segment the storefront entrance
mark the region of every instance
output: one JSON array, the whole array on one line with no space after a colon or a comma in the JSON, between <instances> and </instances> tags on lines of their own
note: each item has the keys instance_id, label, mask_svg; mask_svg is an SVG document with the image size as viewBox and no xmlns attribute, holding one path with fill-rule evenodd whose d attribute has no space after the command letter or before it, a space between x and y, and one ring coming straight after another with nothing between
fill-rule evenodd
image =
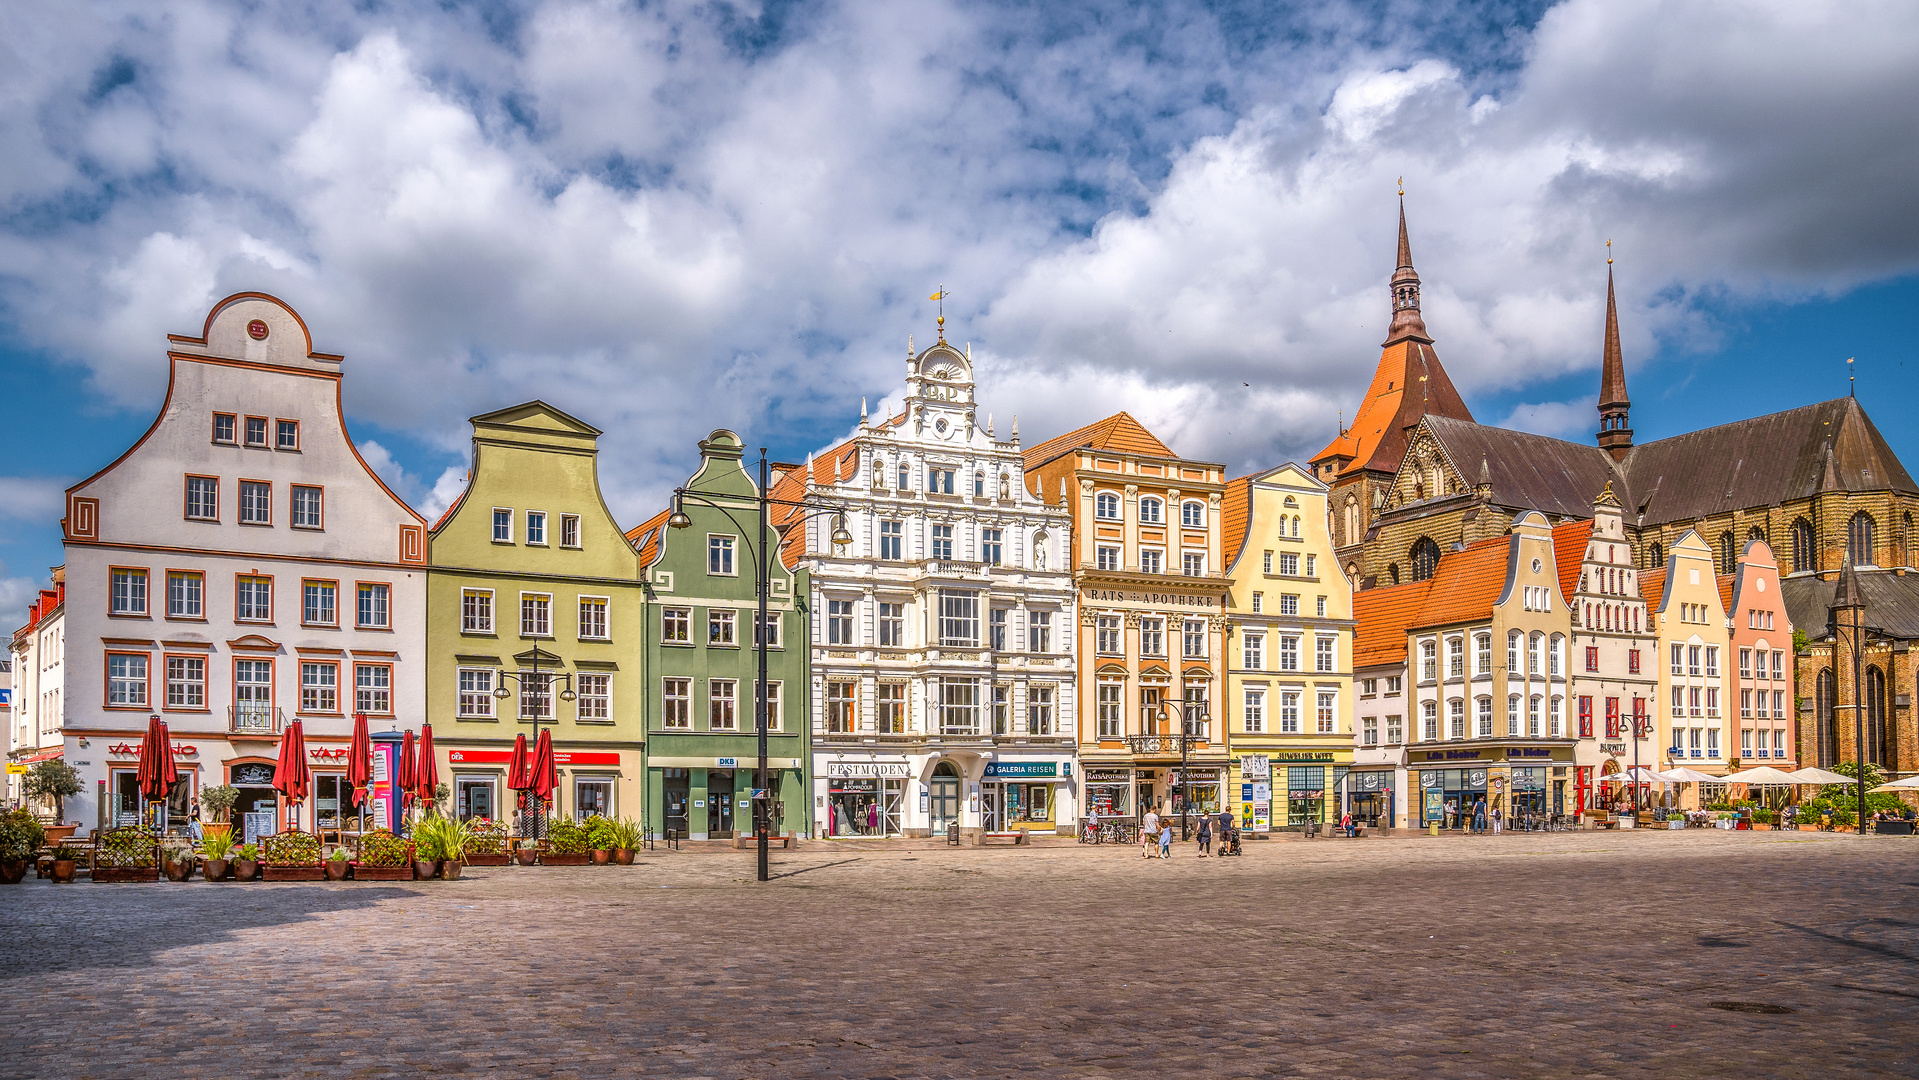
<instances>
[{"instance_id":1,"label":"storefront entrance","mask_svg":"<svg viewBox=\"0 0 1919 1080\"><path fill-rule=\"evenodd\" d=\"M1540 767L1516 767L1511 770L1510 797L1507 827L1521 829L1543 825L1548 811L1545 787L1546 768Z\"/></svg>"},{"instance_id":2,"label":"storefront entrance","mask_svg":"<svg viewBox=\"0 0 1919 1080\"><path fill-rule=\"evenodd\" d=\"M490 776L458 776L455 781L456 803L456 813L461 821L476 818L494 819L498 817L497 794L497 778Z\"/></svg>"},{"instance_id":3,"label":"storefront entrance","mask_svg":"<svg viewBox=\"0 0 1919 1080\"><path fill-rule=\"evenodd\" d=\"M905 780L870 777L834 777L829 779L829 801L827 826L828 836L879 836L898 835L901 831L901 814L904 801Z\"/></svg>"},{"instance_id":4,"label":"storefront entrance","mask_svg":"<svg viewBox=\"0 0 1919 1080\"><path fill-rule=\"evenodd\" d=\"M1487 796L1487 773L1484 768L1466 769L1423 770L1419 773L1424 803L1424 820L1452 828L1465 828L1469 826L1475 805ZM1449 821L1445 816L1449 804L1455 813Z\"/></svg>"},{"instance_id":5,"label":"storefront entrance","mask_svg":"<svg viewBox=\"0 0 1919 1080\"><path fill-rule=\"evenodd\" d=\"M1119 770L1092 770L1085 774L1085 804L1091 814L1101 818L1125 817L1131 815L1130 787L1127 773Z\"/></svg>"},{"instance_id":6,"label":"storefront entrance","mask_svg":"<svg viewBox=\"0 0 1919 1080\"><path fill-rule=\"evenodd\" d=\"M1393 826L1393 773L1385 771L1356 771L1348 774L1346 781L1347 789L1347 807L1355 823L1370 827Z\"/></svg>"},{"instance_id":7,"label":"storefront entrance","mask_svg":"<svg viewBox=\"0 0 1919 1080\"><path fill-rule=\"evenodd\" d=\"M932 835L943 836L948 834L950 828L957 828L960 815L960 781L957 771L950 763L940 762L936 767L929 785L929 821Z\"/></svg>"},{"instance_id":8,"label":"storefront entrance","mask_svg":"<svg viewBox=\"0 0 1919 1080\"><path fill-rule=\"evenodd\" d=\"M1308 822L1320 822L1324 820L1326 780L1326 767L1319 765L1307 766L1288 766L1287 771L1287 825L1301 826Z\"/></svg>"},{"instance_id":9,"label":"storefront entrance","mask_svg":"<svg viewBox=\"0 0 1919 1080\"><path fill-rule=\"evenodd\" d=\"M681 768L663 769L662 786L664 814L664 828L673 835L683 839L689 836L690 830L689 808L690 802L690 770Z\"/></svg>"},{"instance_id":10,"label":"storefront entrance","mask_svg":"<svg viewBox=\"0 0 1919 1080\"><path fill-rule=\"evenodd\" d=\"M734 770L711 769L706 771L707 781L706 818L708 838L732 838L734 834Z\"/></svg>"},{"instance_id":11,"label":"storefront entrance","mask_svg":"<svg viewBox=\"0 0 1919 1080\"><path fill-rule=\"evenodd\" d=\"M1035 783L988 783L982 785L982 826L987 831L1005 831L1023 824L1051 824L1053 820L1052 784Z\"/></svg>"}]
</instances>

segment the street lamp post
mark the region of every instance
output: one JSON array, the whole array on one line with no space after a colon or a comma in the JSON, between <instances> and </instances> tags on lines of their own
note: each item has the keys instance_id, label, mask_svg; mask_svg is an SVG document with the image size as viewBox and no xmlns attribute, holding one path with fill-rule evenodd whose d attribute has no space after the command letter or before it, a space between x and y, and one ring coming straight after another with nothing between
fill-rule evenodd
<instances>
[{"instance_id":1,"label":"street lamp post","mask_svg":"<svg viewBox=\"0 0 1919 1080\"><path fill-rule=\"evenodd\" d=\"M1866 824L1866 757L1864 733L1866 713L1862 682L1865 649L1869 639L1884 632L1880 628L1863 624L1864 600L1849 553L1847 564L1842 570L1830 609L1829 629L1835 641L1834 660L1838 657L1838 644L1845 640L1852 663L1853 701L1857 803L1856 835L1864 836ZM1841 620L1839 612L1850 610L1849 619Z\"/></svg>"},{"instance_id":2,"label":"street lamp post","mask_svg":"<svg viewBox=\"0 0 1919 1080\"><path fill-rule=\"evenodd\" d=\"M523 692L530 688L535 695L532 715L534 743L537 744L542 711L541 702L542 692L547 689L540 672L540 662L543 652L537 643L532 650L531 669L529 674L509 673L502 669L499 673L499 682L493 692L496 700L505 701L513 695L506 685L509 680L519 686ZM528 813L533 825L533 840L542 838L545 820L543 801L528 797ZM558 700L572 702L576 697L570 672L556 671L546 678L557 678L562 684Z\"/></svg>"},{"instance_id":3,"label":"street lamp post","mask_svg":"<svg viewBox=\"0 0 1919 1080\"><path fill-rule=\"evenodd\" d=\"M817 516L832 514L835 521L828 541L836 546L850 544L853 538L846 528L844 507L811 500L786 500L770 498L770 467L765 446L760 448L758 466L756 542L753 546L757 615L755 628L757 764L751 802L757 843L757 880L769 881L769 842L770 820L773 808L767 777L769 765L767 698L768 674L768 631L771 546L768 542L769 507L777 505L802 510L783 526L781 533ZM718 510L745 533L746 529L716 497L725 493L676 488L667 526L680 531L694 524L683 508L687 500Z\"/></svg>"}]
</instances>

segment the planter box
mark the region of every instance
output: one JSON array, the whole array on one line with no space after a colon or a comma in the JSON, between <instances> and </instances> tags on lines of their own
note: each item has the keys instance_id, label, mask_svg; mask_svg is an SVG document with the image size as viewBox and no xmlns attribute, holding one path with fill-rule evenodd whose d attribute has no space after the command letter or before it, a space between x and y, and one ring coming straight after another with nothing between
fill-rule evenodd
<instances>
[{"instance_id":1,"label":"planter box","mask_svg":"<svg viewBox=\"0 0 1919 1080\"><path fill-rule=\"evenodd\" d=\"M318 864L302 866L274 866L268 865L263 867L263 879L268 882L277 881L317 881L324 880L325 874L324 867Z\"/></svg>"},{"instance_id":2,"label":"planter box","mask_svg":"<svg viewBox=\"0 0 1919 1080\"><path fill-rule=\"evenodd\" d=\"M393 866L373 866L354 862L353 867L353 880L402 881L413 881L413 870L411 865Z\"/></svg>"},{"instance_id":3,"label":"planter box","mask_svg":"<svg viewBox=\"0 0 1919 1080\"><path fill-rule=\"evenodd\" d=\"M549 866L578 866L589 865L591 861L591 853L583 853L575 855L564 855L547 852L540 856L541 864Z\"/></svg>"},{"instance_id":4,"label":"planter box","mask_svg":"<svg viewBox=\"0 0 1919 1080\"><path fill-rule=\"evenodd\" d=\"M91 872L91 880L96 883L131 883L156 882L160 880L160 870L158 866L151 867L95 867Z\"/></svg>"},{"instance_id":5,"label":"planter box","mask_svg":"<svg viewBox=\"0 0 1919 1080\"><path fill-rule=\"evenodd\" d=\"M512 857L504 853L499 854L468 854L463 858L464 865L471 866L500 867L509 865Z\"/></svg>"}]
</instances>

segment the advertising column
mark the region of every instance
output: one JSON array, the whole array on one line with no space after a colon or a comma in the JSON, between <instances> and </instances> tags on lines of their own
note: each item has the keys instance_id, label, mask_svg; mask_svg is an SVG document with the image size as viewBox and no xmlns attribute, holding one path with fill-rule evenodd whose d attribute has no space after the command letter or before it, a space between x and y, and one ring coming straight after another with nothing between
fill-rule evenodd
<instances>
[{"instance_id":1,"label":"advertising column","mask_svg":"<svg viewBox=\"0 0 1919 1080\"><path fill-rule=\"evenodd\" d=\"M1272 797L1270 757L1264 755L1241 755L1241 817L1242 828L1257 834L1270 833Z\"/></svg>"}]
</instances>

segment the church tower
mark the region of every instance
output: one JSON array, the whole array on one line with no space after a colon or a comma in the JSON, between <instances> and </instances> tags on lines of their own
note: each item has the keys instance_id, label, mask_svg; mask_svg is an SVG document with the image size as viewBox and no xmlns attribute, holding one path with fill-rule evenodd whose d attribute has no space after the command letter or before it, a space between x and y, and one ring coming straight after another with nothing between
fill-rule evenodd
<instances>
[{"instance_id":1,"label":"church tower","mask_svg":"<svg viewBox=\"0 0 1919 1080\"><path fill-rule=\"evenodd\" d=\"M1633 433L1629 423L1629 401L1626 386L1618 325L1612 266L1612 258L1608 255L1608 289L1603 351L1602 379L1597 406L1601 422L1597 438L1599 447L1610 455L1614 461L1623 460L1631 450Z\"/></svg>"}]
</instances>

